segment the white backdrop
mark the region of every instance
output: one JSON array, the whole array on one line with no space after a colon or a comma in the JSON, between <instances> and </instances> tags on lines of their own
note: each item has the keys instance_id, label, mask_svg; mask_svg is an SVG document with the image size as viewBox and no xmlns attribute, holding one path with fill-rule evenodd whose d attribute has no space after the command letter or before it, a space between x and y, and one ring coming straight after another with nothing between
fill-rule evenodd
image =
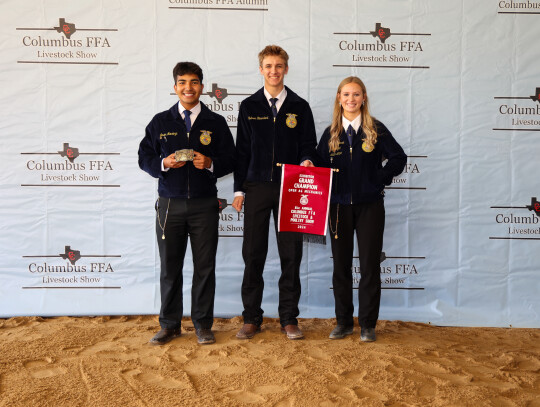
<instances>
[{"instance_id":1,"label":"white backdrop","mask_svg":"<svg viewBox=\"0 0 540 407\"><path fill-rule=\"evenodd\" d=\"M380 264L383 287L381 318L459 325L540 327L540 209L534 208L540 189L536 171L540 146L540 80L538 76L540 1L491 0L434 2L427 0L294 0L140 0L76 1L60 0L4 1L0 4L1 60L0 129L1 151L0 316L43 315L151 314L159 311L159 273L154 221L157 182L137 167L137 147L152 116L178 101L173 91L172 69L178 61L189 60L202 65L206 92L200 100L225 117L235 135L239 102L262 86L256 54L267 44L279 44L291 55L286 84L311 103L319 136L329 123L334 95L341 79L354 73L366 82L373 115L385 123L409 156L406 170L386 191L385 260ZM240 288L243 270L241 251L243 219L229 206L222 214L218 252L216 316L232 316L241 314ZM333 317L330 246L305 245L302 266L301 317ZM267 265L263 308L269 317L277 314L279 263L272 231ZM219 196L233 201L232 175L219 180ZM189 314L191 258L188 252L185 270L185 305ZM352 272L359 277L357 259Z\"/></svg>"}]
</instances>

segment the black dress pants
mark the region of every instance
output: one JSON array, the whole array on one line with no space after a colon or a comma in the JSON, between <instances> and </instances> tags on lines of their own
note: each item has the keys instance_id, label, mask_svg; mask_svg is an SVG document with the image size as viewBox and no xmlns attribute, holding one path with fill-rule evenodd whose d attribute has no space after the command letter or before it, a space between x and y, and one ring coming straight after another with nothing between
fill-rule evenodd
<instances>
[{"instance_id":1,"label":"black dress pants","mask_svg":"<svg viewBox=\"0 0 540 407\"><path fill-rule=\"evenodd\" d=\"M180 327L183 313L183 267L188 237L191 243L193 262L193 275L191 297L191 317L195 328L211 328L213 324L213 316L215 292L215 262L218 238L218 223L219 219L217 198L207 198L185 199L173 198L169 199L160 197L158 205L159 218L163 227L166 217L165 232L165 239L161 239L163 232L156 218L156 231L161 264L160 284L161 302L159 321L162 328L175 329ZM165 214L169 205L168 215Z\"/></svg>"},{"instance_id":2,"label":"black dress pants","mask_svg":"<svg viewBox=\"0 0 540 407\"><path fill-rule=\"evenodd\" d=\"M381 295L380 258L382 250L385 218L384 198L374 202L349 205L331 204L329 220L331 231L335 231L337 215L339 220L337 227L338 239L332 232L331 241L333 260L333 289L335 301L335 312L338 325L354 326L353 315L354 311L352 265L354 242L354 232L356 232L358 246L361 278L359 283L358 292L359 303L358 316L360 326L364 328L374 328L378 319Z\"/></svg>"},{"instance_id":3,"label":"black dress pants","mask_svg":"<svg viewBox=\"0 0 540 407\"><path fill-rule=\"evenodd\" d=\"M267 255L270 214L273 212L277 243L281 266L281 274L278 285L279 289L279 302L278 311L281 325L297 324L297 317L299 313L298 305L301 293L301 286L299 272L302 255L302 239L290 240L278 235L277 228L279 206L280 184L270 182L245 182L244 222L244 235L242 252L245 266L241 292L244 309L243 314L244 322L261 326L263 314L261 306L264 286L263 273Z\"/></svg>"}]
</instances>

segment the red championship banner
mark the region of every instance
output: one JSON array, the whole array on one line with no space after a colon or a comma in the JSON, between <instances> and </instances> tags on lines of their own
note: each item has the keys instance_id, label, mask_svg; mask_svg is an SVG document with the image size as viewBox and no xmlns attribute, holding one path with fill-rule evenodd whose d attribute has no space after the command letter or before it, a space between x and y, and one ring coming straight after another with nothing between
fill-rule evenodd
<instances>
[{"instance_id":1,"label":"red championship banner","mask_svg":"<svg viewBox=\"0 0 540 407\"><path fill-rule=\"evenodd\" d=\"M306 167L288 164L284 164L282 170L282 178L280 196L278 232L297 232L318 235L326 235L329 204L332 181L332 169L322 167Z\"/></svg>"}]
</instances>

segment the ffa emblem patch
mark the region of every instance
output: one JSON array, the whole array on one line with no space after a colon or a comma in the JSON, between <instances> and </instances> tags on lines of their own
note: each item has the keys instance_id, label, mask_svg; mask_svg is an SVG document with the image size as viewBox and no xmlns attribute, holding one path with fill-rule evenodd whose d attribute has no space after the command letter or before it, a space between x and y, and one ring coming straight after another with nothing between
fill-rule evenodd
<instances>
[{"instance_id":1,"label":"ffa emblem patch","mask_svg":"<svg viewBox=\"0 0 540 407\"><path fill-rule=\"evenodd\" d=\"M296 127L297 123L296 114L287 113L286 125L290 128L292 128Z\"/></svg>"},{"instance_id":2,"label":"ffa emblem patch","mask_svg":"<svg viewBox=\"0 0 540 407\"><path fill-rule=\"evenodd\" d=\"M374 147L369 147L367 143L365 142L363 142L362 146L362 150L366 152L367 153L369 153L373 151Z\"/></svg>"},{"instance_id":3,"label":"ffa emblem patch","mask_svg":"<svg viewBox=\"0 0 540 407\"><path fill-rule=\"evenodd\" d=\"M200 140L201 144L205 145L209 145L211 141L211 136L212 132L205 130L201 130L202 135L201 133Z\"/></svg>"},{"instance_id":4,"label":"ffa emblem patch","mask_svg":"<svg viewBox=\"0 0 540 407\"><path fill-rule=\"evenodd\" d=\"M308 198L307 195L301 195L300 202L303 205L307 205L309 201L308 202Z\"/></svg>"}]
</instances>

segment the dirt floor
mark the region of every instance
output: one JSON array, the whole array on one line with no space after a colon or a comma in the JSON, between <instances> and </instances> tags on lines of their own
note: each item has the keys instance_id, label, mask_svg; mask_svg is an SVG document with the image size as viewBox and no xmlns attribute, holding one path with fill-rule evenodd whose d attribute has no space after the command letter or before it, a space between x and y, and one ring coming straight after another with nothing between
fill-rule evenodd
<instances>
[{"instance_id":1,"label":"dirt floor","mask_svg":"<svg viewBox=\"0 0 540 407\"><path fill-rule=\"evenodd\" d=\"M217 343L204 346L198 345L191 320L184 320L182 336L163 346L150 346L148 341L158 329L157 316L63 317L56 318L22 317L0 320L0 406L302 406L517 406L540 407L540 329L470 328L441 327L396 321L380 321L377 330L378 340L372 344L359 342L359 329L344 340L329 340L328 335L336 321L331 319L304 319L299 322L306 336L304 340L290 341L280 332L278 320L265 318L262 333L249 340L239 340L234 336L242 324L241 318L217 319L214 326Z\"/></svg>"}]
</instances>

